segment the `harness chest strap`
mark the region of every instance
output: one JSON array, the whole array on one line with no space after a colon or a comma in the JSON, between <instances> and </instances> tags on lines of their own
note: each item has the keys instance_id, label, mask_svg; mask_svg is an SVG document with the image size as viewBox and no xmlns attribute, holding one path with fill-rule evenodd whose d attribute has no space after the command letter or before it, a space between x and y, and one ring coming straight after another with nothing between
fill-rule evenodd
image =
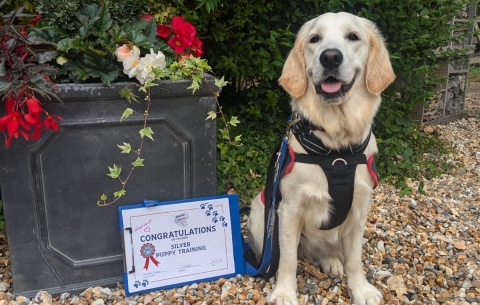
<instances>
[{"instance_id":1,"label":"harness chest strap","mask_svg":"<svg viewBox=\"0 0 480 305\"><path fill-rule=\"evenodd\" d=\"M367 158L364 154L325 156L321 155L299 154L294 153L290 146L288 146L288 153L280 171L282 176L290 173L295 162L302 163L315 164L320 166L324 172L327 178L329 189L329 194L332 199L331 203L332 207L330 217L330 224L319 228L323 230L330 230L341 224L346 218L351 207L353 198L354 182L356 168L358 164L366 164L368 171L374 182L374 188L378 187L378 174L375 167L373 154ZM265 205L265 195L263 190L261 196L261 200Z\"/></svg>"}]
</instances>

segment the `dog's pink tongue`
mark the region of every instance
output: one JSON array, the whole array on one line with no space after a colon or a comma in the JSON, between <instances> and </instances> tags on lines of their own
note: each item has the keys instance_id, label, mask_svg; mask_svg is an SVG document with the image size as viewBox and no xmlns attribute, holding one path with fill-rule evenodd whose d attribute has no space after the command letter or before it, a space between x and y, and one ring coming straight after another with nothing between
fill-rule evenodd
<instances>
[{"instance_id":1,"label":"dog's pink tongue","mask_svg":"<svg viewBox=\"0 0 480 305\"><path fill-rule=\"evenodd\" d=\"M322 82L321 85L322 90L327 93L334 93L340 90L341 86L341 82L337 81L338 82Z\"/></svg>"}]
</instances>

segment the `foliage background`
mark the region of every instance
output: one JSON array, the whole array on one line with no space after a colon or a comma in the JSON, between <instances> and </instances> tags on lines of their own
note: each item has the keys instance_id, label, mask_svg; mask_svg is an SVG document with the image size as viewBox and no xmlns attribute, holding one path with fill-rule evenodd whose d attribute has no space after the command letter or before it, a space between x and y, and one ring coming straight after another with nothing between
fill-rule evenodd
<instances>
[{"instance_id":1,"label":"foliage background","mask_svg":"<svg viewBox=\"0 0 480 305\"><path fill-rule=\"evenodd\" d=\"M384 92L382 106L377 115L375 132L380 150L377 160L377 167L383 179L394 183L408 191L405 182L407 178L416 179L423 175L428 178L439 174L446 169L441 157L445 150L434 135L428 136L421 132L418 123L413 120L411 115L415 104L422 103L433 95L439 78L434 72L438 69L439 57L433 52L449 40L452 26L449 22L465 4L465 0L300 0L273 0L269 1L247 0L144 0L140 1L122 0L117 2L116 14L112 13L112 18L127 18L122 12L136 12L136 2L144 6L143 12L153 14L159 23L168 23L173 15L182 15L196 27L198 36L204 43L205 55L217 76L223 76L231 84L221 92L220 103L227 116L237 116L242 123L233 131L234 135L242 135L243 145L237 147L218 141L218 192L223 193L233 188L239 193L243 202L248 202L263 185L269 156L284 132L289 112L288 96L277 84L284 60L293 43L297 31L303 23L325 12L345 11L370 19L376 23L387 41L397 81ZM58 18L52 22L65 22L61 17L79 1L43 0L20 1L8 0L9 5L24 4L32 9L36 6L43 9L58 10ZM442 54L443 60L459 56L459 51L447 51ZM110 5L115 2L88 0L92 2ZM117 9L123 5L125 10Z\"/></svg>"},{"instance_id":2,"label":"foliage background","mask_svg":"<svg viewBox=\"0 0 480 305\"><path fill-rule=\"evenodd\" d=\"M263 186L268 159L273 148L279 141L285 129L289 110L288 97L277 83L284 60L293 43L295 34L303 23L325 12L346 11L372 20L377 24L387 41L393 66L398 80L384 92L382 106L377 115L375 132L380 149L377 161L377 167L383 179L392 182L408 191L405 181L409 178L416 179L422 176L429 178L439 174L447 168L442 158L445 149L435 136L428 136L421 132L418 124L412 117L414 105L429 99L434 94L439 77L434 73L439 67L440 60L434 52L448 41L453 27L449 22L458 10L464 9L465 1L447 0L408 0L404 1L386 0L344 0L262 1L245 0L231 1L213 0L183 1L166 1L149 6L151 13L170 11L175 7L173 14L183 14L195 24L204 42L205 53L216 74L225 76L232 84L221 93L221 104L229 115L237 115L242 123L236 132L242 135L244 145L240 147L226 147L219 142L218 173L220 193L232 187L241 195L242 201L247 202ZM458 57L461 52L448 50L442 53L443 60Z\"/></svg>"}]
</instances>

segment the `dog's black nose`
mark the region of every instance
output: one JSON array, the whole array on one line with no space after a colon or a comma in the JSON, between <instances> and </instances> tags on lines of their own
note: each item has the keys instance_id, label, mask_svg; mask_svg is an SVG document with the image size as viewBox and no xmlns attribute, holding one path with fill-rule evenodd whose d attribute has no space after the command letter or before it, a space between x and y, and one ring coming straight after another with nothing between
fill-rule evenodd
<instances>
[{"instance_id":1,"label":"dog's black nose","mask_svg":"<svg viewBox=\"0 0 480 305\"><path fill-rule=\"evenodd\" d=\"M341 64L343 60L343 56L341 52L337 49L326 49L321 53L320 58L320 62L324 68L332 70L338 68Z\"/></svg>"}]
</instances>

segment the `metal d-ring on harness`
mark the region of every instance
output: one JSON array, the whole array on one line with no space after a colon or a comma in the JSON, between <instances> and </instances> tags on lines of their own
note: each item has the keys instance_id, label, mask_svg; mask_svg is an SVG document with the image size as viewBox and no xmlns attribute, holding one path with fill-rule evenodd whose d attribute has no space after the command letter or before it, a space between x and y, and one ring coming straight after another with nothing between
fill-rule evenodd
<instances>
[{"instance_id":1,"label":"metal d-ring on harness","mask_svg":"<svg viewBox=\"0 0 480 305\"><path fill-rule=\"evenodd\" d=\"M330 221L327 225L323 225L318 229L325 230L330 230L340 225L345 220L352 205L355 175L357 164L367 164L367 159L364 152L369 143L371 134L360 144L351 145L347 148L337 151L333 151L325 146L321 140L313 134L313 130L320 130L303 119L297 119L299 115L295 114L290 122L285 136L275 150L270 160L264 193L265 215L264 241L262 255L259 262L247 243L243 244L246 273L252 276L260 276L267 278L274 276L278 268L279 256L278 217L277 210L282 197L279 188L279 182L291 162L314 164L319 165L327 177L329 194L332 199L331 203ZM288 145L290 130L308 154L291 154Z\"/></svg>"}]
</instances>

